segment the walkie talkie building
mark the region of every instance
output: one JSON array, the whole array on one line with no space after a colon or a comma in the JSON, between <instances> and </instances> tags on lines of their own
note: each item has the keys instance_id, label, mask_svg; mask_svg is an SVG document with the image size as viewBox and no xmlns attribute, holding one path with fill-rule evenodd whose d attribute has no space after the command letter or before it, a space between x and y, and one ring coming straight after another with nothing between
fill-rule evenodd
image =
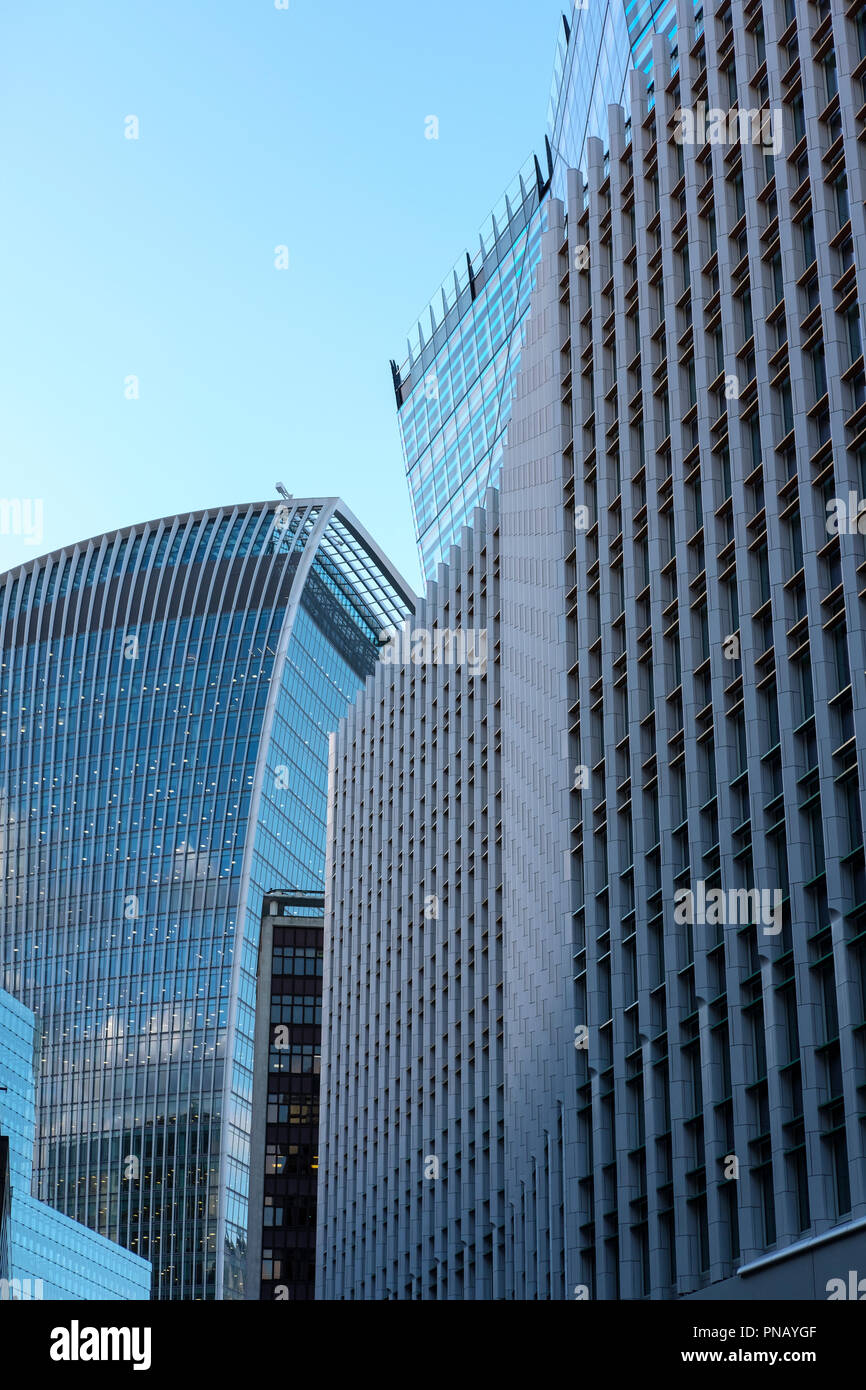
<instances>
[{"instance_id":1,"label":"walkie talkie building","mask_svg":"<svg viewBox=\"0 0 866 1390\"><path fill-rule=\"evenodd\" d=\"M334 498L252 504L168 518L105 535L39 559L1 577L2 695L0 722L0 982L43 1020L38 1102L37 1197L152 1261L156 1298L242 1297L247 1223L248 1155L257 952L263 892L277 882L317 890L323 882L328 737L376 661L381 631L404 620L413 595L351 513Z\"/></svg>"}]
</instances>

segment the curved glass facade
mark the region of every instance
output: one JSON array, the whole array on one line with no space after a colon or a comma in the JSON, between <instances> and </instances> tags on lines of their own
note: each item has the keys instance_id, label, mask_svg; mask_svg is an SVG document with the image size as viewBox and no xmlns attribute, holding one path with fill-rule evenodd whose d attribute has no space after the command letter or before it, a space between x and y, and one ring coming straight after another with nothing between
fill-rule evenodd
<instances>
[{"instance_id":1,"label":"curved glass facade","mask_svg":"<svg viewBox=\"0 0 866 1390\"><path fill-rule=\"evenodd\" d=\"M171 518L96 539L29 564L0 580L3 657L0 720L0 955L3 985L41 1016L44 1036L38 1091L38 1197L153 1262L155 1297L194 1298L241 1296L243 1287L257 947L263 893L277 885L316 890L323 882L328 736L376 662L380 631L404 620L413 597L357 522L335 499L256 504Z\"/></svg>"}]
</instances>

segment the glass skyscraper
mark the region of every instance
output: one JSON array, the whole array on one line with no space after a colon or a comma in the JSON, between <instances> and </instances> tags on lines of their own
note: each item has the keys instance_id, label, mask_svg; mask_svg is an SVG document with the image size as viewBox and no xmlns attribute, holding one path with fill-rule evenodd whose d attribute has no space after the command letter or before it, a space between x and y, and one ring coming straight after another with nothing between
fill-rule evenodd
<instances>
[{"instance_id":1,"label":"glass skyscraper","mask_svg":"<svg viewBox=\"0 0 866 1390\"><path fill-rule=\"evenodd\" d=\"M2 690L0 737L0 983L39 1014L44 1028L38 1090L38 1196L47 1203L152 1261L155 1297L242 1297L247 1220L248 1160L257 949L263 893L278 883L315 891L323 881L328 737L375 663L381 631L399 624L410 610L413 596L366 532L336 498L253 504L167 518L89 540L27 564L1 578Z\"/></svg>"},{"instance_id":2,"label":"glass skyscraper","mask_svg":"<svg viewBox=\"0 0 866 1390\"><path fill-rule=\"evenodd\" d=\"M498 481L529 302L538 263L549 194L565 199L565 170L585 167L586 139L605 132L608 106L624 101L629 72L636 66L648 72L652 64L652 36L659 33L675 36L675 0L602 0L595 0L585 8L573 6L570 20L563 16L556 52L544 156L529 159L482 228L478 249L458 262L412 332L403 364L391 363L422 572L431 578L490 487Z\"/></svg>"},{"instance_id":3,"label":"glass skyscraper","mask_svg":"<svg viewBox=\"0 0 866 1390\"><path fill-rule=\"evenodd\" d=\"M491 215L480 235L479 249L456 267L408 341L408 357L401 368L392 362L400 425L422 568L431 576L499 470L515 377L519 365L520 329L528 309L550 183L550 166L531 158Z\"/></svg>"},{"instance_id":4,"label":"glass skyscraper","mask_svg":"<svg viewBox=\"0 0 866 1390\"><path fill-rule=\"evenodd\" d=\"M0 1300L146 1300L150 1298L151 1268L147 1261L37 1200L31 1193L35 1123L35 1071L38 1064L40 1029L35 1014L6 992L0 989L0 1148L7 1160L0 1154L0 1185L6 1192L5 1249L0 1247Z\"/></svg>"},{"instance_id":5,"label":"glass skyscraper","mask_svg":"<svg viewBox=\"0 0 866 1390\"><path fill-rule=\"evenodd\" d=\"M652 33L652 4L624 6L620 0L609 0L609 4L593 4L584 9L575 8L569 24L564 15L557 45L548 111L548 137L554 156L553 196L564 197L567 168L586 168L586 141L589 135L602 135L607 126L607 106L622 101L626 93L628 77L634 63L631 27L628 12L638 9L645 13Z\"/></svg>"}]
</instances>

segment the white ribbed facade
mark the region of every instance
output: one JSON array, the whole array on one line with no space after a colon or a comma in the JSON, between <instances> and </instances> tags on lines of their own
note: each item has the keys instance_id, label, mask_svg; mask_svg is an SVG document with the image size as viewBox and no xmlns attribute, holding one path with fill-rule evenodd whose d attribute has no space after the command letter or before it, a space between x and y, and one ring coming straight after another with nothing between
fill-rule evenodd
<instances>
[{"instance_id":1,"label":"white ribbed facade","mask_svg":"<svg viewBox=\"0 0 866 1390\"><path fill-rule=\"evenodd\" d=\"M332 740L323 1021L317 1298L496 1298L505 1290L502 1188L502 939L500 895L498 545L495 496L486 514L477 510L475 530L466 529L411 621L412 634L448 630L487 632L487 674L472 673L472 664L380 664Z\"/></svg>"}]
</instances>

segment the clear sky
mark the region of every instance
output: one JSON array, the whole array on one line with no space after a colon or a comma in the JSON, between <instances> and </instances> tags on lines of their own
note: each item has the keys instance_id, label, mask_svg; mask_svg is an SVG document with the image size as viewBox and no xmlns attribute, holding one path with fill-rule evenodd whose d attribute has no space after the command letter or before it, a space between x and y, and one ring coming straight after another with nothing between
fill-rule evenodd
<instances>
[{"instance_id":1,"label":"clear sky","mask_svg":"<svg viewBox=\"0 0 866 1390\"><path fill-rule=\"evenodd\" d=\"M42 499L42 539L0 533L0 571L76 540L149 518L274 495L276 479L296 495L341 495L413 585L420 584L389 364L404 357L407 331L462 253L527 155L542 146L561 0L287 0L162 0L4 0L0 8L0 132L4 210L0 233L0 499ZM439 140L425 139L425 119L438 116ZM288 247L288 270L274 266L280 246Z\"/></svg>"}]
</instances>

